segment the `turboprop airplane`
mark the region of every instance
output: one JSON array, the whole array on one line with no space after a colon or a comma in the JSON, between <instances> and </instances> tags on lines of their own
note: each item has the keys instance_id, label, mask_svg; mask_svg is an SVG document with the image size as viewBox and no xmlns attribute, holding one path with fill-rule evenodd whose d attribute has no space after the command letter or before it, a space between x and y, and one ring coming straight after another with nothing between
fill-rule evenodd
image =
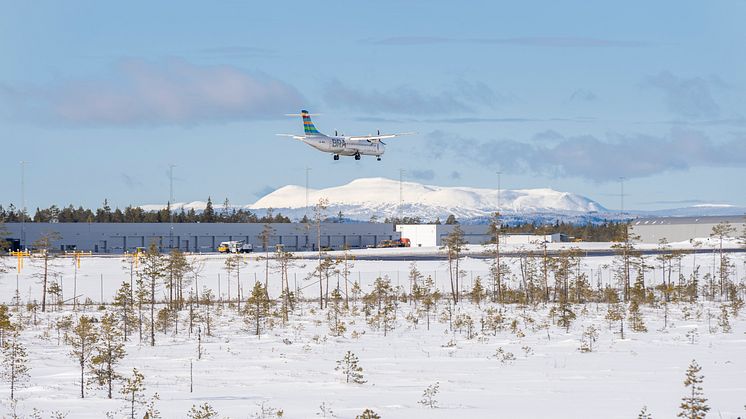
<instances>
[{"instance_id":1,"label":"turboprop airplane","mask_svg":"<svg viewBox=\"0 0 746 419\"><path fill-rule=\"evenodd\" d=\"M385 151L385 143L381 140L406 135L411 135L414 133L382 134L378 131L377 135L357 136L350 136L340 135L328 136L318 131L311 120L311 115L307 110L302 110L300 116L302 117L304 126L304 136L298 136L291 134L278 134L276 135L290 137L303 142L320 151L332 154L334 160L339 160L339 156L354 156L355 160L360 160L362 155L376 156L379 162ZM289 114L286 116L298 116L298 114Z\"/></svg>"}]
</instances>

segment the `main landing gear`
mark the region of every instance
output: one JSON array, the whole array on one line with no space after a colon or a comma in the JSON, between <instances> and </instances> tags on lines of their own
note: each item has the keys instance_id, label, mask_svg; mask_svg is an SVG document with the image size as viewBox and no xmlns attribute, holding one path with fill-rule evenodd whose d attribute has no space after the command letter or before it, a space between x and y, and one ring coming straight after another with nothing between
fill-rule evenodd
<instances>
[{"instance_id":1,"label":"main landing gear","mask_svg":"<svg viewBox=\"0 0 746 419\"><path fill-rule=\"evenodd\" d=\"M333 160L339 160L339 155L335 154L334 156L333 154Z\"/></svg>"},{"instance_id":2,"label":"main landing gear","mask_svg":"<svg viewBox=\"0 0 746 419\"><path fill-rule=\"evenodd\" d=\"M377 161L381 161L381 157L379 156L377 156Z\"/></svg>"},{"instance_id":3,"label":"main landing gear","mask_svg":"<svg viewBox=\"0 0 746 419\"><path fill-rule=\"evenodd\" d=\"M359 160L361 159L361 155L358 153L357 152L354 156L355 160Z\"/></svg>"}]
</instances>

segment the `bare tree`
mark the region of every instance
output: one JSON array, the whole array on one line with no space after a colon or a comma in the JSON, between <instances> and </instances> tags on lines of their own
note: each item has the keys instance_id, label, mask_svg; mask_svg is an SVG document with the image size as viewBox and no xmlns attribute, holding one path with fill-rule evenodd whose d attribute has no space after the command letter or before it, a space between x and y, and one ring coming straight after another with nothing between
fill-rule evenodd
<instances>
[{"instance_id":1,"label":"bare tree","mask_svg":"<svg viewBox=\"0 0 746 419\"><path fill-rule=\"evenodd\" d=\"M452 299L454 303L458 303L460 295L459 282L461 274L459 263L462 251L465 244L464 235L463 231L457 223L451 233L443 239L443 247L447 252Z\"/></svg>"},{"instance_id":2,"label":"bare tree","mask_svg":"<svg viewBox=\"0 0 746 419\"><path fill-rule=\"evenodd\" d=\"M328 199L321 198L314 207L314 222L316 226L317 234L318 267L317 268L319 279L320 296L319 300L321 309L324 309L324 299L322 277L322 258L321 235L321 224L325 217L325 214L329 203Z\"/></svg>"},{"instance_id":3,"label":"bare tree","mask_svg":"<svg viewBox=\"0 0 746 419\"><path fill-rule=\"evenodd\" d=\"M728 280L730 269L730 263L723 250L723 243L725 238L733 236L737 229L727 221L716 224L713 228L710 236L718 240L719 258L719 267L718 271L721 295L726 294L726 284Z\"/></svg>"},{"instance_id":4,"label":"bare tree","mask_svg":"<svg viewBox=\"0 0 746 419\"><path fill-rule=\"evenodd\" d=\"M61 240L61 235L56 232L46 232L31 245L40 252L38 261L41 266L41 271L35 275L42 282L42 297L41 302L42 312L46 312L46 296L48 292L48 287L49 277L55 273L53 261L55 257L51 250L55 241Z\"/></svg>"},{"instance_id":5,"label":"bare tree","mask_svg":"<svg viewBox=\"0 0 746 419\"><path fill-rule=\"evenodd\" d=\"M273 215L273 211L270 207L267 211L266 220L267 220L264 224L261 232L258 237L261 241L263 249L265 253L264 259L265 261L265 277L264 288L267 293L268 291L269 267L269 260L270 242L271 238L275 231L271 224Z\"/></svg>"}]
</instances>

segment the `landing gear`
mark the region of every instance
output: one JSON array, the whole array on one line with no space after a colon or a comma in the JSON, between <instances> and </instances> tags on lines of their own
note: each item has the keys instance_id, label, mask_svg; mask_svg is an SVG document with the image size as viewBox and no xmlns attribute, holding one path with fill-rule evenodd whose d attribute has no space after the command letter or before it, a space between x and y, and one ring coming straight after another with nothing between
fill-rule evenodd
<instances>
[{"instance_id":1,"label":"landing gear","mask_svg":"<svg viewBox=\"0 0 746 419\"><path fill-rule=\"evenodd\" d=\"M339 155L335 154L334 156L333 154L333 160L339 160Z\"/></svg>"},{"instance_id":2,"label":"landing gear","mask_svg":"<svg viewBox=\"0 0 746 419\"><path fill-rule=\"evenodd\" d=\"M358 153L357 152L354 156L355 160L359 160L361 159L361 155Z\"/></svg>"},{"instance_id":3,"label":"landing gear","mask_svg":"<svg viewBox=\"0 0 746 419\"><path fill-rule=\"evenodd\" d=\"M377 156L377 161L381 161L381 157L379 156Z\"/></svg>"}]
</instances>

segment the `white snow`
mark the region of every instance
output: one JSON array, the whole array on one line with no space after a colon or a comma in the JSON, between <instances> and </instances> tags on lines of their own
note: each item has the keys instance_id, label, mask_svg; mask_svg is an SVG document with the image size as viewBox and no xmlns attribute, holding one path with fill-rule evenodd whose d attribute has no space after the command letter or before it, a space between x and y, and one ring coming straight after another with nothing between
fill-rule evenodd
<instances>
[{"instance_id":1,"label":"white snow","mask_svg":"<svg viewBox=\"0 0 746 419\"><path fill-rule=\"evenodd\" d=\"M321 402L328 404L339 418L352 418L369 406L384 418L518 417L523 418L631 418L646 404L654 417L674 417L685 391L682 383L688 363L695 358L703 368L705 393L713 417L732 418L746 414L746 319L732 317L733 333L723 333L717 326L718 303L672 304L665 330L662 306L643 308L649 333L626 332L624 340L604 319L606 306L593 304L573 308L578 316L569 332L552 324L547 331L539 326L548 319L548 307L529 308L505 306L507 318L516 320L525 337L519 337L508 329L469 340L463 332L452 333L434 315L429 332L422 318L416 328L403 318L413 309L406 303L400 304L396 329L387 336L367 326L362 315L344 318L349 327L344 337L329 336L325 313L312 300L300 307L286 328L277 327L259 338L250 334L240 316L226 306L218 317L213 336L203 338L207 356L196 361L196 336L186 334L186 313L182 313L179 336L158 334L155 348L132 340L127 345L127 356L119 367L122 374L136 367L145 374L146 396L157 392L162 399L156 403L164 418L184 418L192 404L210 403L223 417L246 418L258 412L260 403L284 410L284 418L316 418ZM85 400L79 398L77 383L79 370L64 344L59 345L51 321L70 310L39 315L39 324L22 332L32 366L29 386L19 391L18 411L27 415L33 409L68 412L68 418L102 418L110 411L120 418L125 402L119 398L107 400L103 391L91 387ZM77 273L77 289L82 298L110 301L120 282L129 280L128 260L118 257L86 257ZM15 260L4 256L3 261L12 271L0 275L0 300L9 304L18 284L22 300L39 299L38 264L27 261L22 273L15 275ZM355 261L351 276L367 292L376 276L388 276L394 285L408 286L408 261ZM207 264L199 279L198 288L209 287L226 298L229 291L235 299L236 277L228 281L224 269L225 255L201 255ZM333 367L348 349L359 357L367 384L345 384ZM290 283L311 300L317 295L318 285L304 279L317 263L310 254L290 271ZM610 257L583 258L582 271L589 275L592 284L612 282ZM448 291L446 261L417 261L421 273L435 278L438 288ZM702 275L718 268L714 255L685 255L681 265L685 276L697 265ZM54 278L62 283L64 298L71 298L75 268L70 259L59 259ZM248 291L255 279L264 280L264 262L252 254L241 274L242 287ZM486 277L489 261L467 258L462 261L468 290L477 276ZM593 324L599 329L598 349L591 353L578 352L583 327ZM439 409L428 409L418 403L425 387L440 382ZM742 285L746 266L744 254L732 254L735 276ZM484 309L465 302L460 310L476 319L477 330ZM498 347L514 354L517 360L505 364L493 357ZM270 272L270 293L275 298L279 290L277 273ZM648 284L660 283L661 270L657 268L647 273ZM4 413L10 415L6 384L1 385ZM189 361L194 364L194 393L189 392ZM698 329L698 342L690 344L687 332ZM518 274L518 260L506 257L514 273ZM95 306L89 306L86 314L99 315ZM683 307L696 315L684 320ZM530 347L532 354L526 355L522 347ZM398 249L371 249L390 252Z\"/></svg>"},{"instance_id":2,"label":"white snow","mask_svg":"<svg viewBox=\"0 0 746 419\"><path fill-rule=\"evenodd\" d=\"M363 178L352 181L345 185L317 190L309 189L309 202L313 204L324 198L329 200L330 204L376 208L383 206L395 207L400 204L400 185L401 187L401 203L408 205L420 205L436 208L441 212L445 210L482 212L486 215L498 208L511 211L520 212L555 211L567 211L584 212L604 210L598 203L578 195L546 189L501 190L498 198L498 189L491 189L464 187L447 187L421 184L414 182L404 182L383 178ZM253 209L276 208L302 208L306 206L305 187L290 185L279 189L258 200L249 207Z\"/></svg>"}]
</instances>

